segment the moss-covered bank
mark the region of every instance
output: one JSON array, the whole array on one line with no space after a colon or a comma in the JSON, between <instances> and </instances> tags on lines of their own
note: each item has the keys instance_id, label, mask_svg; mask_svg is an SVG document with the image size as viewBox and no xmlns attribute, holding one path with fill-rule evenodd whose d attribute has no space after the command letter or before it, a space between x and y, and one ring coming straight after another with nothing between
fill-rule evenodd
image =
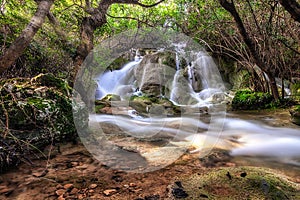
<instances>
[{"instance_id":1,"label":"moss-covered bank","mask_svg":"<svg viewBox=\"0 0 300 200\"><path fill-rule=\"evenodd\" d=\"M219 200L228 199L234 199L238 200L249 199L270 199L274 200L295 199L295 200L300 198L299 185L296 184L289 181L285 178L278 175L274 172L264 168L250 167L237 167L233 168L225 168L213 169L207 173L203 174L197 174L184 178L179 178L174 184L170 186L170 199L221 199Z\"/></svg>"},{"instance_id":2,"label":"moss-covered bank","mask_svg":"<svg viewBox=\"0 0 300 200\"><path fill-rule=\"evenodd\" d=\"M5 80L1 80L0 89L1 102L0 111L0 170L3 170L12 165L14 165L23 160L34 151L35 152L43 151L44 147L50 144L54 144L58 142L74 140L76 136L76 130L73 121L71 94L71 89L65 80L57 78L51 74L41 74L31 79L17 78Z\"/></svg>"}]
</instances>

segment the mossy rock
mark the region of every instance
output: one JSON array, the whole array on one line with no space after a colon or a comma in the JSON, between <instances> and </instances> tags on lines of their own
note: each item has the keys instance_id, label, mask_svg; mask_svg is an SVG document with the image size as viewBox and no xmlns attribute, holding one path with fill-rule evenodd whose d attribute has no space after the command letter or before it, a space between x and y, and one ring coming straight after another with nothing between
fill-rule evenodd
<instances>
[{"instance_id":1,"label":"mossy rock","mask_svg":"<svg viewBox=\"0 0 300 200\"><path fill-rule=\"evenodd\" d=\"M160 97L148 96L145 95L141 96L133 96L130 98L129 105L137 111L142 114L147 116L150 115L154 115L173 116L178 116L182 113L182 108L173 104L170 100L166 98Z\"/></svg>"},{"instance_id":2,"label":"mossy rock","mask_svg":"<svg viewBox=\"0 0 300 200\"><path fill-rule=\"evenodd\" d=\"M50 74L42 74L30 79L20 79L20 78L5 80L1 80L0 93L2 97L1 101L0 112L1 147L0 150L0 170L14 163L10 163L5 160L15 160L15 158L8 159L7 156L12 155L11 151L20 161L21 157L25 158L29 152L38 150L42 151L44 147L52 143L63 142L75 140L77 136L75 126L73 122L72 102L71 97L71 89L66 81L57 78Z\"/></svg>"},{"instance_id":3,"label":"mossy rock","mask_svg":"<svg viewBox=\"0 0 300 200\"><path fill-rule=\"evenodd\" d=\"M300 125L300 105L295 106L292 110L290 110L291 117L291 121L295 124Z\"/></svg>"},{"instance_id":4,"label":"mossy rock","mask_svg":"<svg viewBox=\"0 0 300 200\"><path fill-rule=\"evenodd\" d=\"M204 174L195 174L186 178L180 177L170 186L169 199L221 199L219 200L228 199L234 199L238 200L249 199L276 199L280 200L289 199L300 199L299 184L293 183L289 181L285 177L277 175L277 173L264 168L252 167L235 167L233 168L225 168L213 169Z\"/></svg>"},{"instance_id":5,"label":"mossy rock","mask_svg":"<svg viewBox=\"0 0 300 200\"><path fill-rule=\"evenodd\" d=\"M270 108L272 105L272 103L274 100L271 94L267 93L259 92L255 92L248 90L240 90L236 92L231 105L233 110L250 110L263 109Z\"/></svg>"},{"instance_id":6,"label":"mossy rock","mask_svg":"<svg viewBox=\"0 0 300 200\"><path fill-rule=\"evenodd\" d=\"M116 102L121 101L121 97L119 95L111 94L107 94L107 95L102 98L103 99L97 100L95 102L95 112L98 113L103 113L102 110L102 109L107 107L111 107L112 102L116 101L118 101Z\"/></svg>"}]
</instances>

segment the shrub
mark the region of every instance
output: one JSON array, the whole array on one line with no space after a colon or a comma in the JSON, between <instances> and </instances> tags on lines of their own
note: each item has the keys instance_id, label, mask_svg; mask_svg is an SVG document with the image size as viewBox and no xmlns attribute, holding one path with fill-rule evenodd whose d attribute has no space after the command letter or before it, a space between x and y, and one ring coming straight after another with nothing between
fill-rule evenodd
<instances>
[{"instance_id":1,"label":"shrub","mask_svg":"<svg viewBox=\"0 0 300 200\"><path fill-rule=\"evenodd\" d=\"M235 110L247 110L262 109L271 108L274 101L274 100L271 94L267 93L259 92L255 92L248 90L241 90L237 91L233 99L232 104L232 108Z\"/></svg>"}]
</instances>

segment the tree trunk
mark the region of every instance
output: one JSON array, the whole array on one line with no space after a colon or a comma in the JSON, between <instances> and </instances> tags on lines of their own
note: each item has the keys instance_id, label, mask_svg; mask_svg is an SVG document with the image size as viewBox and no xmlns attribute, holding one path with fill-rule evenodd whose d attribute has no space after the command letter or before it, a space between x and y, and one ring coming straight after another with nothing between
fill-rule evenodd
<instances>
[{"instance_id":1,"label":"tree trunk","mask_svg":"<svg viewBox=\"0 0 300 200\"><path fill-rule=\"evenodd\" d=\"M254 41L251 39L244 26L243 22L238 13L232 0L231 2L230 2L226 0L219 0L220 3L222 7L230 13L233 17L237 25L238 30L249 50L252 57L253 57L254 61L257 65L262 70L269 76L272 93L273 97L277 100L279 99L279 95L277 86L275 80L274 76L270 72L270 66L266 66L262 60L256 49L256 45Z\"/></svg>"},{"instance_id":2,"label":"tree trunk","mask_svg":"<svg viewBox=\"0 0 300 200\"><path fill-rule=\"evenodd\" d=\"M21 56L27 47L30 43L34 36L37 32L44 22L45 18L49 12L50 9L54 1L55 0L42 0L38 2L38 7L36 12L32 18L31 18L30 22L20 35L10 46L3 54L0 58L0 73L1 73L6 70L12 65L14 64L17 59Z\"/></svg>"},{"instance_id":3,"label":"tree trunk","mask_svg":"<svg viewBox=\"0 0 300 200\"><path fill-rule=\"evenodd\" d=\"M270 73L266 73L268 72L265 73L268 75L270 83L271 91L272 91L272 95L276 101L277 100L278 100L280 96L278 91L278 87L276 83L275 77Z\"/></svg>"},{"instance_id":4,"label":"tree trunk","mask_svg":"<svg viewBox=\"0 0 300 200\"><path fill-rule=\"evenodd\" d=\"M300 5L294 0L279 0L280 3L285 9L286 10L290 13L292 18L300 23Z\"/></svg>"},{"instance_id":5,"label":"tree trunk","mask_svg":"<svg viewBox=\"0 0 300 200\"><path fill-rule=\"evenodd\" d=\"M75 59L74 58L75 64L75 73L76 75L78 71L80 66L89 53L93 49L93 45L94 33L95 29L103 26L107 21L106 14L108 9L112 2L109 2L103 1L99 4L98 9L95 9L91 15L92 16L86 17L84 18L81 25L80 36L80 43L78 47L77 48Z\"/></svg>"}]
</instances>

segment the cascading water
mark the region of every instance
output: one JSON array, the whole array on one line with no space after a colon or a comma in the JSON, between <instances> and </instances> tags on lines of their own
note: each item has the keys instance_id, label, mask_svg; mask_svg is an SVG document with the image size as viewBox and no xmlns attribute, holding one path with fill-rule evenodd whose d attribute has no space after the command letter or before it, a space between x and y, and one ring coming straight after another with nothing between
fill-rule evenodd
<instances>
[{"instance_id":1,"label":"cascading water","mask_svg":"<svg viewBox=\"0 0 300 200\"><path fill-rule=\"evenodd\" d=\"M134 85L133 68L139 64L141 60L139 57L136 57L135 60L130 62L122 67L120 70L108 71L98 77L97 80L98 87L95 95L96 99L100 99L104 97L105 95L110 94L115 94L120 96L123 97L127 95L131 95L136 89L137 87Z\"/></svg>"}]
</instances>

